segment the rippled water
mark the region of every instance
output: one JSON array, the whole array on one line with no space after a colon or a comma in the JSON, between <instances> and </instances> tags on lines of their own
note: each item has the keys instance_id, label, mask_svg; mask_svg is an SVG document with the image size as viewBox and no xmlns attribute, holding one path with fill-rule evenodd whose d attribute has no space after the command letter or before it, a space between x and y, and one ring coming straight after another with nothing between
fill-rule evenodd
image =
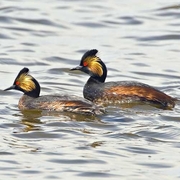
<instances>
[{"instance_id":1,"label":"rippled water","mask_svg":"<svg viewBox=\"0 0 180 180\"><path fill-rule=\"evenodd\" d=\"M174 97L180 98L180 73L179 49L180 31L180 11L179 1L175 0L171 1L165 0L146 1L140 0L121 1L117 0L111 1L87 1L61 0L43 1L1 0L0 5L0 58L1 66L0 73L1 77L0 126L1 138L0 145L0 179L103 179L146 180L157 179L172 180L180 178L180 109L179 102L173 110L164 110L153 108L149 106L138 106L131 108L108 108L108 114L96 117L91 117L65 113L61 114L43 114L39 112L20 112L16 106L22 93L14 91L4 92L3 90L11 85L20 69L26 66L31 70L31 74L39 81L42 87L42 94L68 93L82 96L82 89L89 76L82 73L69 71L69 69L79 64L80 59L85 51L94 48L99 49L99 55L107 65L109 71L107 81L118 80L137 80L154 86Z\"/></svg>"}]
</instances>

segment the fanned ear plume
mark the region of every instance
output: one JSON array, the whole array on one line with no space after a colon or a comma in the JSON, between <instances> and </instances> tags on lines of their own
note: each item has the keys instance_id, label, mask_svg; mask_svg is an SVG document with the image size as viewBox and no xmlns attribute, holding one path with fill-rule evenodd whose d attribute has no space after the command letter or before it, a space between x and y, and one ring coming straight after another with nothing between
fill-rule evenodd
<instances>
[{"instance_id":1,"label":"fanned ear plume","mask_svg":"<svg viewBox=\"0 0 180 180\"><path fill-rule=\"evenodd\" d=\"M101 61L99 57L96 56L96 55L98 51L96 49L92 49L94 50L87 51L83 56L81 60L81 64L79 65L84 66L88 67L88 68L92 73L101 77L103 74L103 68L100 62Z\"/></svg>"},{"instance_id":2,"label":"fanned ear plume","mask_svg":"<svg viewBox=\"0 0 180 180\"><path fill-rule=\"evenodd\" d=\"M95 74L99 76L102 76L103 75L103 71L102 66L99 62L100 58L99 60L99 57L95 56L93 57L87 57L85 60L86 63L88 67L91 71L91 73L92 71L94 75Z\"/></svg>"},{"instance_id":3,"label":"fanned ear plume","mask_svg":"<svg viewBox=\"0 0 180 180\"><path fill-rule=\"evenodd\" d=\"M29 70L28 68L23 68L19 73L15 80L14 85L16 85L23 89L24 91L29 92L36 88L36 86L34 82L33 81L33 77L28 74Z\"/></svg>"}]
</instances>

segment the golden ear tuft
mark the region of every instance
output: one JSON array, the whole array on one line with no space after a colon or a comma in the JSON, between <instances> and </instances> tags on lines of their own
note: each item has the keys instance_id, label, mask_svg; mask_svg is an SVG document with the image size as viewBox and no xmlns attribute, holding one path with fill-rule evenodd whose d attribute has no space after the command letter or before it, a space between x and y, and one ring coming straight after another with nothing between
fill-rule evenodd
<instances>
[{"instance_id":1,"label":"golden ear tuft","mask_svg":"<svg viewBox=\"0 0 180 180\"><path fill-rule=\"evenodd\" d=\"M33 81L33 77L27 74L28 73L24 73L20 75L16 80L16 86L18 84L19 87L28 92L29 92L36 88L36 86L34 82Z\"/></svg>"},{"instance_id":2,"label":"golden ear tuft","mask_svg":"<svg viewBox=\"0 0 180 180\"><path fill-rule=\"evenodd\" d=\"M103 74L103 70L102 66L99 61L100 60L99 57L95 56L89 56L91 57L87 57L84 61L84 63L86 63L88 68L89 68L92 73L98 75L98 76L102 76Z\"/></svg>"}]
</instances>

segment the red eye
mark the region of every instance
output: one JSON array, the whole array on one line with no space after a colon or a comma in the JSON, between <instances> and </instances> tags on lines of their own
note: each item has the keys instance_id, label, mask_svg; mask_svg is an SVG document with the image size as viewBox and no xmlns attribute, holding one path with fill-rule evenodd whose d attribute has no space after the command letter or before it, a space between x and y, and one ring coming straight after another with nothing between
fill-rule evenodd
<instances>
[{"instance_id":1,"label":"red eye","mask_svg":"<svg viewBox=\"0 0 180 180\"><path fill-rule=\"evenodd\" d=\"M83 62L83 66L87 66L89 64L87 62Z\"/></svg>"},{"instance_id":2,"label":"red eye","mask_svg":"<svg viewBox=\"0 0 180 180\"><path fill-rule=\"evenodd\" d=\"M15 84L18 85L21 83L18 81L16 81Z\"/></svg>"}]
</instances>

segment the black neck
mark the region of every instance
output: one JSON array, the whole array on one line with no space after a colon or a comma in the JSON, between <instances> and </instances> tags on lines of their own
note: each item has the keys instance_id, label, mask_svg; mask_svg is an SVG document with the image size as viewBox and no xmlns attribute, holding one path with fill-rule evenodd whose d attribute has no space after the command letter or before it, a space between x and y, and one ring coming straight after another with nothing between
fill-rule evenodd
<instances>
[{"instance_id":1,"label":"black neck","mask_svg":"<svg viewBox=\"0 0 180 180\"><path fill-rule=\"evenodd\" d=\"M100 76L102 77L96 76L91 76L88 80L88 82L100 83L104 83L105 81L106 77Z\"/></svg>"}]
</instances>

